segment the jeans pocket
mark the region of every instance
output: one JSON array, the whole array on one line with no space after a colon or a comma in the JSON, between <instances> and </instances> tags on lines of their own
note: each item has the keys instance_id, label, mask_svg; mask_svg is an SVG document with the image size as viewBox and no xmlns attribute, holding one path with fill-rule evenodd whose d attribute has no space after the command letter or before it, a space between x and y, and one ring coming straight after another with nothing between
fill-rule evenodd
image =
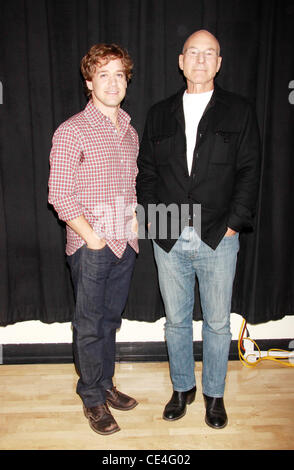
<instances>
[{"instance_id":1,"label":"jeans pocket","mask_svg":"<svg viewBox=\"0 0 294 470\"><path fill-rule=\"evenodd\" d=\"M94 249L90 248L85 245L83 247L83 259L86 264L93 265L104 265L106 261L107 262L109 261L108 258L109 252L107 244L102 248L100 249Z\"/></svg>"},{"instance_id":2,"label":"jeans pocket","mask_svg":"<svg viewBox=\"0 0 294 470\"><path fill-rule=\"evenodd\" d=\"M239 238L239 232L236 232L236 234L228 236L224 236L221 242L225 248L226 246L228 250L234 250L239 251L239 245L240 247Z\"/></svg>"},{"instance_id":3,"label":"jeans pocket","mask_svg":"<svg viewBox=\"0 0 294 470\"><path fill-rule=\"evenodd\" d=\"M86 250L92 251L94 252L99 251L97 252L104 250L106 248L107 244L106 242L105 245L101 248L96 249L90 248L86 245L88 244L84 244L84 246L82 247L86 248Z\"/></svg>"},{"instance_id":4,"label":"jeans pocket","mask_svg":"<svg viewBox=\"0 0 294 470\"><path fill-rule=\"evenodd\" d=\"M224 238L227 239L233 238L239 235L239 234L237 231L235 234L231 235L225 235Z\"/></svg>"}]
</instances>

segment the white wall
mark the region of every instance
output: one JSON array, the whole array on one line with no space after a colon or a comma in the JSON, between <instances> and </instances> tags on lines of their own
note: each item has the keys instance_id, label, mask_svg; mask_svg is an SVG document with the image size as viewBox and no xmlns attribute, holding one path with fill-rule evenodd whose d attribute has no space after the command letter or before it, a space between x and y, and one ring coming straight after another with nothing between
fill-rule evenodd
<instances>
[{"instance_id":1,"label":"white wall","mask_svg":"<svg viewBox=\"0 0 294 470\"><path fill-rule=\"evenodd\" d=\"M4 327L0 327L0 344L19 344L42 343L72 343L72 332L70 323L64 323L44 324L38 321L30 321L28 322L22 322ZM165 319L163 318L154 323L151 323L123 320L122 325L117 334L117 342L123 342L160 341L164 341L164 325ZM282 320L270 322L258 325L247 325L251 339L271 339L294 338L294 316L286 316ZM231 321L232 339L237 341L242 322L242 317L236 314L231 314ZM194 340L201 340L201 322L194 322Z\"/></svg>"}]
</instances>

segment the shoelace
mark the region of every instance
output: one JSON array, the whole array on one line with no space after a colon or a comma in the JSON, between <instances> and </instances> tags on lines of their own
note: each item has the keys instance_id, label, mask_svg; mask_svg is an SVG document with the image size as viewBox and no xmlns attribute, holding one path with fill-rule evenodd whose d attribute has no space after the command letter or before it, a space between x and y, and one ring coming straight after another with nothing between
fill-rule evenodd
<instances>
[{"instance_id":1,"label":"shoelace","mask_svg":"<svg viewBox=\"0 0 294 470\"><path fill-rule=\"evenodd\" d=\"M107 404L102 404L104 405L100 405L93 407L87 409L88 416L95 420L99 420L103 414L103 409L106 414L112 415L109 409Z\"/></svg>"},{"instance_id":2,"label":"shoelace","mask_svg":"<svg viewBox=\"0 0 294 470\"><path fill-rule=\"evenodd\" d=\"M113 386L112 389L106 391L112 396L116 399L119 395L119 394L115 386Z\"/></svg>"}]
</instances>

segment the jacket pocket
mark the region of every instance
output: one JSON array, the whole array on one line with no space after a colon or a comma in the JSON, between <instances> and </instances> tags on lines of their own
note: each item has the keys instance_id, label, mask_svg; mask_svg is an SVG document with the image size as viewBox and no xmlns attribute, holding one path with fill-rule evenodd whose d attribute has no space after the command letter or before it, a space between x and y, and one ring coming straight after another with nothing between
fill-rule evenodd
<instances>
[{"instance_id":1,"label":"jacket pocket","mask_svg":"<svg viewBox=\"0 0 294 470\"><path fill-rule=\"evenodd\" d=\"M214 139L213 137L214 142L210 159L210 164L221 164L219 165L230 164L230 165L234 164L236 155L237 147L237 143L239 132L235 131L219 130L214 131Z\"/></svg>"}]
</instances>

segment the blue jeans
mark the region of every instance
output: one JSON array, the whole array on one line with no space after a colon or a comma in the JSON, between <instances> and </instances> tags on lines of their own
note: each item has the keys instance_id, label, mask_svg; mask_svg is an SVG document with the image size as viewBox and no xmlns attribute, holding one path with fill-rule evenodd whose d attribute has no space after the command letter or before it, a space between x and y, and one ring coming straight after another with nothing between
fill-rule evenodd
<instances>
[{"instance_id":1,"label":"blue jeans","mask_svg":"<svg viewBox=\"0 0 294 470\"><path fill-rule=\"evenodd\" d=\"M77 386L77 391L86 407L91 407L105 403L105 390L112 388L115 363L115 342L116 330L121 324L121 315L125 306L127 298L136 255L133 249L128 244L122 258L117 258L107 245L100 250L93 250L84 245L67 259L71 269L76 301L76 308L73 323L73 347L75 364L80 377Z\"/></svg>"},{"instance_id":2,"label":"blue jeans","mask_svg":"<svg viewBox=\"0 0 294 470\"><path fill-rule=\"evenodd\" d=\"M230 322L232 288L234 279L239 242L238 234L230 237L224 237L215 250L211 248L200 240L193 227L186 227L170 252L166 252L153 242L155 258L158 270L160 288L166 311L165 335L168 351L171 377L174 391L187 391L194 387L196 383L194 370L195 366L193 352L193 311L194 303L195 275L198 279L200 298L203 316L202 334L203 348L202 390L204 394L213 397L222 397L224 393L228 359L231 339Z\"/></svg>"}]
</instances>

